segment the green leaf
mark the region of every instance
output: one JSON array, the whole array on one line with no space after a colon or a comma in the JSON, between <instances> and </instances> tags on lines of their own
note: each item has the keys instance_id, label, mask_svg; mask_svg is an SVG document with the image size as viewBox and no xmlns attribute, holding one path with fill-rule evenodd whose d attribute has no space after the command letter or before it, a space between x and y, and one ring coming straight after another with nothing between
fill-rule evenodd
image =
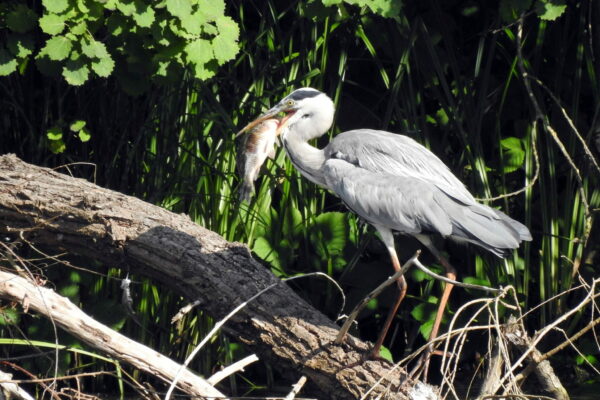
<instances>
[{"instance_id":1,"label":"green leaf","mask_svg":"<svg viewBox=\"0 0 600 400\"><path fill-rule=\"evenodd\" d=\"M91 67L94 72L100 77L107 78L113 72L115 65L114 60L110 57L100 58L99 60L95 60L91 62Z\"/></svg>"},{"instance_id":2,"label":"green leaf","mask_svg":"<svg viewBox=\"0 0 600 400\"><path fill-rule=\"evenodd\" d=\"M221 65L235 57L239 51L239 47L237 42L239 37L239 27L231 17L224 16L217 18L216 23L219 33L220 34L213 39L213 49L215 57L219 64Z\"/></svg>"},{"instance_id":3,"label":"green leaf","mask_svg":"<svg viewBox=\"0 0 600 400\"><path fill-rule=\"evenodd\" d=\"M35 47L32 37L28 34L9 34L7 38L7 46L10 52L15 56L19 58L23 58L31 55Z\"/></svg>"},{"instance_id":4,"label":"green leaf","mask_svg":"<svg viewBox=\"0 0 600 400\"><path fill-rule=\"evenodd\" d=\"M57 128L56 126L51 128L47 131L46 135L49 140L54 141L61 140L63 135L62 131L58 126Z\"/></svg>"},{"instance_id":5,"label":"green leaf","mask_svg":"<svg viewBox=\"0 0 600 400\"><path fill-rule=\"evenodd\" d=\"M260 258L269 263L277 269L281 270L282 265L279 254L265 237L258 237L254 242L252 247L252 251L256 253Z\"/></svg>"},{"instance_id":6,"label":"green leaf","mask_svg":"<svg viewBox=\"0 0 600 400\"><path fill-rule=\"evenodd\" d=\"M141 27L150 27L155 19L155 13L153 8L147 4L146 4L140 0L135 0L134 5L135 3L136 10L133 14L133 18L137 25Z\"/></svg>"},{"instance_id":7,"label":"green leaf","mask_svg":"<svg viewBox=\"0 0 600 400\"><path fill-rule=\"evenodd\" d=\"M503 168L504 173L509 173L521 168L525 160L525 147L522 140L518 138L514 137L508 137L501 140L501 144L503 163L502 170Z\"/></svg>"},{"instance_id":8,"label":"green leaf","mask_svg":"<svg viewBox=\"0 0 600 400\"><path fill-rule=\"evenodd\" d=\"M190 1L191 0L166 0L166 7L168 12L172 15L181 18L192 13L192 7Z\"/></svg>"},{"instance_id":9,"label":"green leaf","mask_svg":"<svg viewBox=\"0 0 600 400\"><path fill-rule=\"evenodd\" d=\"M91 135L87 129L85 128L83 128L78 134L79 139L84 143L89 141L91 139Z\"/></svg>"},{"instance_id":10,"label":"green leaf","mask_svg":"<svg viewBox=\"0 0 600 400\"><path fill-rule=\"evenodd\" d=\"M118 36L125 32L129 29L127 21L123 16L115 13L108 17L106 21L107 32L114 36Z\"/></svg>"},{"instance_id":11,"label":"green leaf","mask_svg":"<svg viewBox=\"0 0 600 400\"><path fill-rule=\"evenodd\" d=\"M391 351L386 347L382 345L379 352L379 356L384 359L390 362L391 363L393 363L393 357Z\"/></svg>"},{"instance_id":12,"label":"green leaf","mask_svg":"<svg viewBox=\"0 0 600 400\"><path fill-rule=\"evenodd\" d=\"M0 326L15 325L19 324L20 317L19 312L14 308L4 308L0 309Z\"/></svg>"},{"instance_id":13,"label":"green leaf","mask_svg":"<svg viewBox=\"0 0 600 400\"><path fill-rule=\"evenodd\" d=\"M59 34L64 30L65 24L65 17L60 15L52 14L46 14L39 19L39 23L40 27L44 33L51 35L55 35Z\"/></svg>"},{"instance_id":14,"label":"green leaf","mask_svg":"<svg viewBox=\"0 0 600 400\"><path fill-rule=\"evenodd\" d=\"M202 66L206 63L214 58L213 50L211 44L208 40L200 39L196 39L185 46L184 51L188 62L193 64Z\"/></svg>"},{"instance_id":15,"label":"green leaf","mask_svg":"<svg viewBox=\"0 0 600 400\"><path fill-rule=\"evenodd\" d=\"M199 12L198 11L191 14L181 17L181 27L188 33L192 35L198 35L202 32L203 22L204 22Z\"/></svg>"},{"instance_id":16,"label":"green leaf","mask_svg":"<svg viewBox=\"0 0 600 400\"><path fill-rule=\"evenodd\" d=\"M32 10L26 6L22 4L18 4L12 11L8 12L5 18L6 25L11 31L19 33L25 33L31 30L36 26L38 18L37 14Z\"/></svg>"},{"instance_id":17,"label":"green leaf","mask_svg":"<svg viewBox=\"0 0 600 400\"><path fill-rule=\"evenodd\" d=\"M46 45L41 51L41 53L46 55L52 60L58 61L66 59L69 55L71 51L72 47L72 41L64 36L55 36L47 40Z\"/></svg>"},{"instance_id":18,"label":"green leaf","mask_svg":"<svg viewBox=\"0 0 600 400\"><path fill-rule=\"evenodd\" d=\"M132 1L120 1L116 3L117 9L126 16L130 17L131 16L136 12L136 6L134 2Z\"/></svg>"},{"instance_id":19,"label":"green leaf","mask_svg":"<svg viewBox=\"0 0 600 400\"><path fill-rule=\"evenodd\" d=\"M110 57L105 45L101 42L97 41L92 38L91 40L83 40L81 45L81 49L84 55L90 58L105 58Z\"/></svg>"},{"instance_id":20,"label":"green leaf","mask_svg":"<svg viewBox=\"0 0 600 400\"><path fill-rule=\"evenodd\" d=\"M49 146L50 151L55 154L59 154L64 152L66 150L66 146L64 142L61 140L57 140L55 141L50 141Z\"/></svg>"},{"instance_id":21,"label":"green leaf","mask_svg":"<svg viewBox=\"0 0 600 400\"><path fill-rule=\"evenodd\" d=\"M69 0L42 0L43 5L49 12L56 13L56 14L61 13L66 10L69 5Z\"/></svg>"},{"instance_id":22,"label":"green leaf","mask_svg":"<svg viewBox=\"0 0 600 400\"><path fill-rule=\"evenodd\" d=\"M86 126L86 121L82 120L76 120L72 122L70 126L70 130L74 132L78 132Z\"/></svg>"},{"instance_id":23,"label":"green leaf","mask_svg":"<svg viewBox=\"0 0 600 400\"><path fill-rule=\"evenodd\" d=\"M85 62L80 57L76 59L71 59L66 62L64 68L63 66L62 74L66 81L71 85L76 86L80 86L88 80L89 74L89 69Z\"/></svg>"},{"instance_id":24,"label":"green leaf","mask_svg":"<svg viewBox=\"0 0 600 400\"><path fill-rule=\"evenodd\" d=\"M223 16L225 12L225 4L224 0L198 0L198 11L202 14L204 21L208 22L211 21L215 21L219 17Z\"/></svg>"},{"instance_id":25,"label":"green leaf","mask_svg":"<svg viewBox=\"0 0 600 400\"><path fill-rule=\"evenodd\" d=\"M0 48L0 76L6 76L10 74L16 70L18 64L16 59L9 52L2 48Z\"/></svg>"},{"instance_id":26,"label":"green leaf","mask_svg":"<svg viewBox=\"0 0 600 400\"><path fill-rule=\"evenodd\" d=\"M70 284L63 287L59 289L59 293L64 296L72 299L78 296L79 294L79 285L75 283L74 284Z\"/></svg>"},{"instance_id":27,"label":"green leaf","mask_svg":"<svg viewBox=\"0 0 600 400\"><path fill-rule=\"evenodd\" d=\"M314 222L309 229L310 240L318 256L322 259L324 259L339 255L342 253L346 245L349 231L346 215L340 212L330 212L321 214L316 217Z\"/></svg>"},{"instance_id":28,"label":"green leaf","mask_svg":"<svg viewBox=\"0 0 600 400\"><path fill-rule=\"evenodd\" d=\"M196 79L202 80L206 80L212 78L216 74L218 65L214 62L210 62L204 65L198 64L194 65L194 75Z\"/></svg>"},{"instance_id":29,"label":"green leaf","mask_svg":"<svg viewBox=\"0 0 600 400\"><path fill-rule=\"evenodd\" d=\"M71 33L78 36L82 35L88 31L88 25L86 21L82 21L72 26L69 31Z\"/></svg>"},{"instance_id":30,"label":"green leaf","mask_svg":"<svg viewBox=\"0 0 600 400\"><path fill-rule=\"evenodd\" d=\"M545 20L554 21L564 13L567 7L564 0L538 0L535 8L536 12L540 19Z\"/></svg>"}]
</instances>

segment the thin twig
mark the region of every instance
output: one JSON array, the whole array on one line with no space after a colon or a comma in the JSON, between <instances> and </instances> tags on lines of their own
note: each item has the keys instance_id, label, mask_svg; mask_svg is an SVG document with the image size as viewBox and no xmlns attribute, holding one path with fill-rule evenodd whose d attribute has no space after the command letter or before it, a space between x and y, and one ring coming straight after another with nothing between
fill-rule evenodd
<instances>
[{"instance_id":1,"label":"thin twig","mask_svg":"<svg viewBox=\"0 0 600 400\"><path fill-rule=\"evenodd\" d=\"M215 385L222 380L239 371L243 371L245 367L259 360L256 354L252 354L226 367L215 373L209 378L207 380L208 384Z\"/></svg>"}]
</instances>

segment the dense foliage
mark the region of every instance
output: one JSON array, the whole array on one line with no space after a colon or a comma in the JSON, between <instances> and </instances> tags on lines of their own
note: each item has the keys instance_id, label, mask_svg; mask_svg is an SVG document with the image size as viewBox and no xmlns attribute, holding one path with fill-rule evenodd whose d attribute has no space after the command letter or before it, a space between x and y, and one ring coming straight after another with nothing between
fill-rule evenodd
<instances>
[{"instance_id":1,"label":"dense foliage","mask_svg":"<svg viewBox=\"0 0 600 400\"><path fill-rule=\"evenodd\" d=\"M402 2L391 0L238 1L196 0L52 0L23 2L3 0L0 7L0 153L13 152L33 163L55 167L68 163L71 173L191 216L195 221L231 240L244 241L279 276L319 270L336 277L347 291L350 307L391 272L386 253L369 228L347 212L337 198L301 178L281 153L265 166L252 204L240 204L236 198L236 130L294 88L311 85L330 94L339 109L332 133L362 126L406 133L432 149L477 196L500 208L530 227L535 239L503 262L473 249L440 242L459 272L460 279L498 286L515 285L524 309L550 299L527 321L533 331L565 311L577 299L578 293L552 298L580 280L596 276L600 247L594 217L600 205L598 154L593 146L600 116L599 47L600 6L592 1L562 2L554 0L450 1ZM182 358L212 322L200 311L172 329L166 322L184 301L151 281L133 280L134 305L146 329L139 330L126 314L109 313L103 320L163 352ZM100 311L116 307L120 297L118 286L125 273L91 261L65 257L72 264L94 269L100 276L41 262L31 263L64 294L103 319ZM441 287L416 271L409 280L409 296L395 325L396 339L386 343L396 359L417 347L428 333ZM2 337L54 342L50 325L8 307L1 315ZM318 308L335 318L340 302L335 290L323 282L307 280L294 287ZM204 372L235 357L241 347L222 336L194 367ZM394 294L390 290L363 315L360 326L362 336L373 340ZM583 337L584 354L564 352L564 373L585 372L584 357L596 365L594 339ZM479 293L456 290L451 301L450 312ZM90 361L65 352L61 370L83 366ZM418 243L403 237L397 241L404 260L418 248ZM590 318L583 309L578 320L563 328L571 336ZM50 359L24 362L26 369L45 372ZM13 341L4 354L27 354ZM273 381L255 371L248 376L260 383ZM39 258L32 250L23 249L23 257ZM248 380L232 379L230 384L248 386ZM59 343L78 345L61 334Z\"/></svg>"}]
</instances>

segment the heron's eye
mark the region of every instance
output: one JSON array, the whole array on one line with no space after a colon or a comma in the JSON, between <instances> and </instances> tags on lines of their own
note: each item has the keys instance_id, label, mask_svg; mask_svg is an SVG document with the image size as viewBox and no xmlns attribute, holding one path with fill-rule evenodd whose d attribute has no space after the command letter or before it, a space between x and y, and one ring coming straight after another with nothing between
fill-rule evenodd
<instances>
[{"instance_id":1,"label":"heron's eye","mask_svg":"<svg viewBox=\"0 0 600 400\"><path fill-rule=\"evenodd\" d=\"M290 106L294 105L294 101L292 100L288 100L286 103L287 106Z\"/></svg>"}]
</instances>

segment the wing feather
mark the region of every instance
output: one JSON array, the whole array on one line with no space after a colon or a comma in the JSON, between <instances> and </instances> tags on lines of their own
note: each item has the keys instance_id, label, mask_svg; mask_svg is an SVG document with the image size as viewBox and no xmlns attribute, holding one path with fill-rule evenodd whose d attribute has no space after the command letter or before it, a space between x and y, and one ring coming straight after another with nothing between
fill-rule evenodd
<instances>
[{"instance_id":1,"label":"wing feather","mask_svg":"<svg viewBox=\"0 0 600 400\"><path fill-rule=\"evenodd\" d=\"M448 195L466 204L477 203L460 180L455 177L449 169L436 155L420 144L407 136L381 131L366 129L359 129L341 133L335 137L325 149L326 159L334 157L343 159L351 163L376 173L385 173L402 177L410 177L431 183Z\"/></svg>"}]
</instances>

